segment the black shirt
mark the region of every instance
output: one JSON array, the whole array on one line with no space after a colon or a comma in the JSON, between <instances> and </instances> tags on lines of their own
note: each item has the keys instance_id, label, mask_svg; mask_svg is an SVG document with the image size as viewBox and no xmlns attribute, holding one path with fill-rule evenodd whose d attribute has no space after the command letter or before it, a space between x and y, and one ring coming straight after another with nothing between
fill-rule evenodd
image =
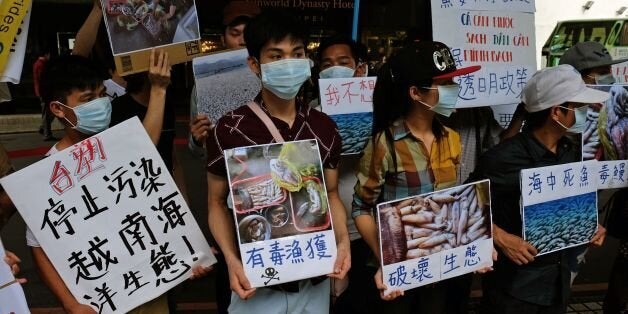
<instances>
[{"instance_id":1,"label":"black shirt","mask_svg":"<svg viewBox=\"0 0 628 314\"><path fill-rule=\"evenodd\" d=\"M581 152L575 144L565 137L559 140L556 154L550 151L529 132L523 132L507 140L483 154L469 180L474 181L486 178L490 179L492 217L495 224L507 232L515 235L522 236L522 220L520 210L521 191L520 186L520 170L525 169L555 165L581 161ZM534 262L523 266L518 266L500 252L498 260L495 264L495 271L489 274L488 278L489 285L493 285L514 297L524 301L542 305L554 304L560 298L567 298L569 294L569 272L565 250L536 257Z\"/></svg>"},{"instance_id":2,"label":"black shirt","mask_svg":"<svg viewBox=\"0 0 628 314\"><path fill-rule=\"evenodd\" d=\"M172 174L173 168L173 151L175 135L175 108L166 102L166 105L164 111L162 130L159 141L157 145L157 149L167 168ZM112 101L112 114L110 126L114 126L121 122L136 116L142 121L144 120L148 108L139 103L129 94L125 94L116 98Z\"/></svg>"}]
</instances>

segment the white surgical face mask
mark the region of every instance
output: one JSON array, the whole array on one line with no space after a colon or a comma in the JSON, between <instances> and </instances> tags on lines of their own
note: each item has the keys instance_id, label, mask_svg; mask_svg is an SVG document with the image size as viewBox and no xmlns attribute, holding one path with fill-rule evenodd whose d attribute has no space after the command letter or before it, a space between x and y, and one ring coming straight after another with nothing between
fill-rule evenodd
<instances>
[{"instance_id":1,"label":"white surgical face mask","mask_svg":"<svg viewBox=\"0 0 628 314\"><path fill-rule=\"evenodd\" d=\"M282 60L261 64L261 78L263 87L269 90L278 97L287 100L295 98L302 85L311 75L310 65L311 59L284 59Z\"/></svg>"},{"instance_id":2,"label":"white surgical face mask","mask_svg":"<svg viewBox=\"0 0 628 314\"><path fill-rule=\"evenodd\" d=\"M333 66L319 72L319 75L321 79L339 78L350 78L354 76L355 72L355 70L351 68L343 66Z\"/></svg>"},{"instance_id":3,"label":"white surgical face mask","mask_svg":"<svg viewBox=\"0 0 628 314\"><path fill-rule=\"evenodd\" d=\"M438 85L436 88L432 87L423 87L421 88L433 90L433 89L437 89L439 93L439 100L437 104L433 106L430 106L423 102L422 103L429 107L433 111L445 117L449 117L454 110L456 105L459 92L461 86L457 84L451 84L449 85Z\"/></svg>"},{"instance_id":4,"label":"white surgical face mask","mask_svg":"<svg viewBox=\"0 0 628 314\"><path fill-rule=\"evenodd\" d=\"M111 114L112 110L111 103L108 97L101 97L72 108L60 102L56 102L61 105L72 110L77 118L77 123L75 124L71 123L67 118L63 117L72 127L74 129L84 134L89 135L95 134L105 130L108 128L111 120Z\"/></svg>"},{"instance_id":5,"label":"white surgical face mask","mask_svg":"<svg viewBox=\"0 0 628 314\"><path fill-rule=\"evenodd\" d=\"M574 109L569 108L564 106L560 106L558 107L566 109L574 112L575 116L575 120L573 125L569 128L563 125L560 121L555 121L568 132L571 133L581 133L585 130L586 124L586 118L588 106L584 106Z\"/></svg>"}]
</instances>

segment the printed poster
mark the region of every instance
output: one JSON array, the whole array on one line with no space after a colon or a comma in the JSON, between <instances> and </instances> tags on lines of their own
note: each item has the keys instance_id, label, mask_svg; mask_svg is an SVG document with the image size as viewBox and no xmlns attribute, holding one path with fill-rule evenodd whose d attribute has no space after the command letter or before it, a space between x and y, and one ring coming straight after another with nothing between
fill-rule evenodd
<instances>
[{"instance_id":1,"label":"printed poster","mask_svg":"<svg viewBox=\"0 0 628 314\"><path fill-rule=\"evenodd\" d=\"M394 290L407 290L472 272L493 265L492 254L493 250L489 179L391 202L382 203L377 205L383 281L388 288L387 292Z\"/></svg>"},{"instance_id":2,"label":"printed poster","mask_svg":"<svg viewBox=\"0 0 628 314\"><path fill-rule=\"evenodd\" d=\"M454 78L455 82L461 85L457 104L459 108L512 104L519 104L522 90L528 79L536 72L536 60L534 18L534 1L510 1L506 3L502 1L464 1L432 0L433 37L450 46L457 68L481 64L482 70Z\"/></svg>"},{"instance_id":3,"label":"printed poster","mask_svg":"<svg viewBox=\"0 0 628 314\"><path fill-rule=\"evenodd\" d=\"M582 152L584 160L623 160L628 159L628 85L589 85L589 87L608 92L611 96L602 104L590 104L587 114L586 129L582 134Z\"/></svg>"},{"instance_id":4,"label":"printed poster","mask_svg":"<svg viewBox=\"0 0 628 314\"><path fill-rule=\"evenodd\" d=\"M6 253L1 240L0 241L0 314L21 313L30 313L30 311L22 288L20 283L16 281L8 264L4 260Z\"/></svg>"},{"instance_id":5,"label":"printed poster","mask_svg":"<svg viewBox=\"0 0 628 314\"><path fill-rule=\"evenodd\" d=\"M537 249L539 256L582 244L588 243L595 233L598 225L597 198L597 192L598 186L596 177L597 161L585 161L538 168L525 169L521 171L522 213L524 239Z\"/></svg>"},{"instance_id":6,"label":"printed poster","mask_svg":"<svg viewBox=\"0 0 628 314\"><path fill-rule=\"evenodd\" d=\"M149 66L150 49L157 48L166 50L169 54L170 65L188 61L201 53L200 46L200 34L198 17L194 0L154 0L138 1L116 0L101 0L105 23L116 65L117 71L124 75L145 71Z\"/></svg>"},{"instance_id":7,"label":"printed poster","mask_svg":"<svg viewBox=\"0 0 628 314\"><path fill-rule=\"evenodd\" d=\"M190 210L138 118L135 117L10 175L0 181L20 213L74 297L81 303L92 306L98 313L124 313L161 295L190 277L193 267L201 265L207 267L217 262Z\"/></svg>"},{"instance_id":8,"label":"printed poster","mask_svg":"<svg viewBox=\"0 0 628 314\"><path fill-rule=\"evenodd\" d=\"M357 77L355 78L345 78L323 79L319 79L320 101L322 111L330 116L336 123L343 142L342 151L342 155L357 154L362 152L367 140L370 138L372 130L373 106L372 100L374 88L376 83L376 77Z\"/></svg>"},{"instance_id":9,"label":"printed poster","mask_svg":"<svg viewBox=\"0 0 628 314\"><path fill-rule=\"evenodd\" d=\"M242 263L247 277L253 287L263 287L332 273L336 255L336 244L323 174L323 169L316 140L298 141L230 149L224 151L231 195L234 206L235 220Z\"/></svg>"},{"instance_id":10,"label":"printed poster","mask_svg":"<svg viewBox=\"0 0 628 314\"><path fill-rule=\"evenodd\" d=\"M621 63L612 65L611 72L615 78L617 83L624 84L628 84L628 62ZM628 48L619 46L620 47L610 47L609 52L613 60L625 59L628 58Z\"/></svg>"},{"instance_id":11,"label":"printed poster","mask_svg":"<svg viewBox=\"0 0 628 314\"><path fill-rule=\"evenodd\" d=\"M261 92L261 81L250 69L247 63L248 53L246 49L234 50L216 53L193 59L193 70L195 79L196 89L197 112L206 114L214 123L225 114L253 100Z\"/></svg>"}]
</instances>

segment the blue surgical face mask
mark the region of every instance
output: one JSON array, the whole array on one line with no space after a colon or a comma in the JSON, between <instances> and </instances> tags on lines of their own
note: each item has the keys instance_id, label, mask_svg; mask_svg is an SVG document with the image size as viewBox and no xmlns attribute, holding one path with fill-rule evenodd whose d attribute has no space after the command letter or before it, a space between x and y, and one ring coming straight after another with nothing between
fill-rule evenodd
<instances>
[{"instance_id":1,"label":"blue surgical face mask","mask_svg":"<svg viewBox=\"0 0 628 314\"><path fill-rule=\"evenodd\" d=\"M285 59L264 64L261 64L261 78L263 87L269 90L279 98L287 100L295 98L302 85L311 75L309 59Z\"/></svg>"},{"instance_id":2,"label":"blue surgical face mask","mask_svg":"<svg viewBox=\"0 0 628 314\"><path fill-rule=\"evenodd\" d=\"M613 73L607 73L607 74L591 76L592 75L587 75L590 77L594 78L596 85L611 85L615 83L616 81L612 74Z\"/></svg>"},{"instance_id":3,"label":"blue surgical face mask","mask_svg":"<svg viewBox=\"0 0 628 314\"><path fill-rule=\"evenodd\" d=\"M436 88L430 87L422 87L425 89L438 89L439 95L439 100L437 104L433 106L429 106L423 102L422 103L429 107L433 111L445 117L449 117L455 108L457 101L460 88L460 85L456 84L451 84L449 85L440 85Z\"/></svg>"},{"instance_id":4,"label":"blue surgical face mask","mask_svg":"<svg viewBox=\"0 0 628 314\"><path fill-rule=\"evenodd\" d=\"M355 70L351 68L344 66L333 66L319 72L319 75L321 79L339 78L350 78L354 76L355 72Z\"/></svg>"},{"instance_id":5,"label":"blue surgical face mask","mask_svg":"<svg viewBox=\"0 0 628 314\"><path fill-rule=\"evenodd\" d=\"M72 127L74 129L84 134L89 135L95 134L105 130L108 128L111 120L111 112L112 110L111 103L108 97L101 97L80 105L76 107L72 108L64 104L60 103L61 105L74 111L74 113L77 119L77 123L75 125L66 118L65 119Z\"/></svg>"},{"instance_id":6,"label":"blue surgical face mask","mask_svg":"<svg viewBox=\"0 0 628 314\"><path fill-rule=\"evenodd\" d=\"M568 110L574 111L575 117L575 121L572 126L568 128L558 121L555 121L561 126L566 129L567 132L572 133L581 133L585 131L586 125L586 119L588 108L588 106L584 106L574 109L569 108L564 106L558 106Z\"/></svg>"}]
</instances>

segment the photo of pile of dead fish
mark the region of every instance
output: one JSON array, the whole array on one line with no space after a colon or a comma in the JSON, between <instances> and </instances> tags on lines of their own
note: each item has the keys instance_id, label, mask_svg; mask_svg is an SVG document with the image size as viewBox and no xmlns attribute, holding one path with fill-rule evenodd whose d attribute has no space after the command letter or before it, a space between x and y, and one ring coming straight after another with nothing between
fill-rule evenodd
<instances>
[{"instance_id":1,"label":"photo of pile of dead fish","mask_svg":"<svg viewBox=\"0 0 628 314\"><path fill-rule=\"evenodd\" d=\"M523 210L525 240L537 249L539 255L548 253L576 245L589 242L596 230L597 226L597 197L596 192L584 194L570 197L541 203L533 205L525 206Z\"/></svg>"},{"instance_id":2,"label":"photo of pile of dead fish","mask_svg":"<svg viewBox=\"0 0 628 314\"><path fill-rule=\"evenodd\" d=\"M312 140L248 147L229 150L225 150L232 199L241 243L251 243L311 232L331 229L331 220L326 192L322 175L322 168L316 142Z\"/></svg>"},{"instance_id":3,"label":"photo of pile of dead fish","mask_svg":"<svg viewBox=\"0 0 628 314\"><path fill-rule=\"evenodd\" d=\"M387 265L434 254L470 243L474 241L491 238L491 226L489 184L487 180L478 182L402 200L378 205L381 244L383 264Z\"/></svg>"}]
</instances>

